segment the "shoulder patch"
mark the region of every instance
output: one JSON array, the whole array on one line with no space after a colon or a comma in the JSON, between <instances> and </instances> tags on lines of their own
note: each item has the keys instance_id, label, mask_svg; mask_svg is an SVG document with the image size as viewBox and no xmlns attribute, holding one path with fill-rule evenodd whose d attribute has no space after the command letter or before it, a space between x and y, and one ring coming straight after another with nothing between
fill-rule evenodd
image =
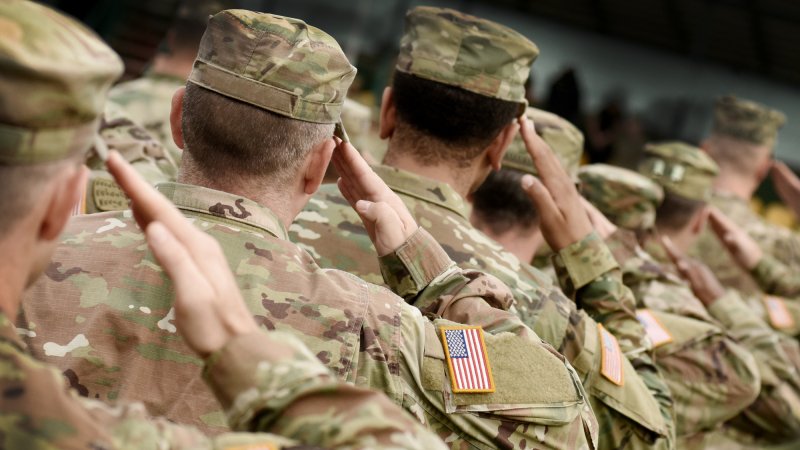
<instances>
[{"instance_id":1,"label":"shoulder patch","mask_svg":"<svg viewBox=\"0 0 800 450\"><path fill-rule=\"evenodd\" d=\"M636 316L638 320L644 328L647 335L651 341L654 348L656 348L673 341L673 337L667 329L649 309L640 309L636 311Z\"/></svg>"},{"instance_id":2,"label":"shoulder patch","mask_svg":"<svg viewBox=\"0 0 800 450\"><path fill-rule=\"evenodd\" d=\"M495 391L495 385L487 352L482 328L478 326L453 326L440 328L445 356L449 370L453 393L491 393Z\"/></svg>"},{"instance_id":3,"label":"shoulder patch","mask_svg":"<svg viewBox=\"0 0 800 450\"><path fill-rule=\"evenodd\" d=\"M121 188L113 181L105 178L95 178L91 180L92 185L91 189L94 205L100 211L118 211L128 209L128 200Z\"/></svg>"},{"instance_id":4,"label":"shoulder patch","mask_svg":"<svg viewBox=\"0 0 800 450\"><path fill-rule=\"evenodd\" d=\"M782 298L771 296L764 296L763 299L769 320L772 326L777 329L781 329L792 328L794 325L794 320Z\"/></svg>"},{"instance_id":5,"label":"shoulder patch","mask_svg":"<svg viewBox=\"0 0 800 450\"><path fill-rule=\"evenodd\" d=\"M623 356L616 337L604 328L602 324L598 324L598 329L600 337L601 351L601 374L611 382L619 386L624 386L623 367Z\"/></svg>"}]
</instances>

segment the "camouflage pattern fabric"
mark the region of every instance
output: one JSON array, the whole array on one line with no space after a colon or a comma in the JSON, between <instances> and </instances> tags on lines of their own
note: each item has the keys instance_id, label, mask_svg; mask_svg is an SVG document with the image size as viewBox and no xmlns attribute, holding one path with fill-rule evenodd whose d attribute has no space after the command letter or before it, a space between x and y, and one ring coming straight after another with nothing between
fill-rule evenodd
<instances>
[{"instance_id":1,"label":"camouflage pattern fabric","mask_svg":"<svg viewBox=\"0 0 800 450\"><path fill-rule=\"evenodd\" d=\"M578 175L580 182L580 190L583 197L599 209L607 218L620 227L630 230L640 230L652 228L655 224L656 211L664 197L663 189L656 183L646 177L628 169L602 164L592 164L580 168Z\"/></svg>"},{"instance_id":2,"label":"camouflage pattern fabric","mask_svg":"<svg viewBox=\"0 0 800 450\"><path fill-rule=\"evenodd\" d=\"M99 401L78 396L76 391L67 387L63 376L53 368L34 360L28 355L11 322L0 312L0 356L5 363L0 371L0 388L5 394L0 424L0 448L116 448L125 449L164 448L221 449L248 448L286 449L291 448L346 448L417 449L446 448L437 438L381 394L341 383L293 336L278 331L237 337L205 362L204 377L223 405L231 428L236 431L209 438L194 427L175 424L165 419L149 417L140 403L109 406Z\"/></svg>"},{"instance_id":3,"label":"camouflage pattern fabric","mask_svg":"<svg viewBox=\"0 0 800 450\"><path fill-rule=\"evenodd\" d=\"M797 341L772 329L762 318L766 316L762 306L760 312L751 301L746 301L736 290L729 290L724 297L717 300L708 308L708 312L722 325L729 335L733 337L755 357L761 377L761 390L755 402L727 424L725 431L731 430L741 439L745 439L754 445L759 444L790 442L800 438L800 364L800 346ZM643 236L642 245L647 252L664 264L668 264L669 259L661 244L653 234Z\"/></svg>"},{"instance_id":4,"label":"camouflage pattern fabric","mask_svg":"<svg viewBox=\"0 0 800 450\"><path fill-rule=\"evenodd\" d=\"M122 63L118 56L91 31L83 25L44 6L23 0L11 0L0 3L0 72L4 73L0 81L0 96L3 100L0 112L0 164L31 164L55 161L86 150L92 143L108 90L113 82L122 72ZM80 70L64 71L63 67L76 67Z\"/></svg>"},{"instance_id":5,"label":"camouflage pattern fabric","mask_svg":"<svg viewBox=\"0 0 800 450\"><path fill-rule=\"evenodd\" d=\"M526 116L533 121L536 131L554 152L562 166L572 179L576 181L584 146L584 137L581 131L564 118L549 112L535 108L527 107ZM537 171L522 139L521 134L516 134L512 142L504 155L502 163L503 168L511 169L537 176Z\"/></svg>"},{"instance_id":6,"label":"camouflage pattern fabric","mask_svg":"<svg viewBox=\"0 0 800 450\"><path fill-rule=\"evenodd\" d=\"M784 125L786 118L783 113L754 102L737 98L731 94L717 99L714 108L714 116L712 133L727 136L755 144L772 146L776 142L778 130Z\"/></svg>"},{"instance_id":7,"label":"camouflage pattern fabric","mask_svg":"<svg viewBox=\"0 0 800 450\"><path fill-rule=\"evenodd\" d=\"M127 113L114 104L108 103L105 108L98 132L98 136L88 154L85 163L91 170L79 209L79 213L86 214L101 212L124 210L128 208L127 198L105 168L105 160L109 151L114 150L130 163L143 178L153 185L175 179L178 167L165 148L148 131L128 117Z\"/></svg>"},{"instance_id":8,"label":"camouflage pattern fabric","mask_svg":"<svg viewBox=\"0 0 800 450\"><path fill-rule=\"evenodd\" d=\"M786 297L796 297L800 296L800 277L786 265L782 263L770 255L766 254L752 270L751 274L765 292L771 295L776 295Z\"/></svg>"},{"instance_id":9,"label":"camouflage pattern fabric","mask_svg":"<svg viewBox=\"0 0 800 450\"><path fill-rule=\"evenodd\" d=\"M558 260L567 259L578 282L568 281L570 294L576 297L583 310L577 309L575 304L552 284L552 280L516 258L470 225L468 205L449 185L386 166L377 166L373 169L402 199L420 225L429 230L453 260L463 268L485 271L497 277L513 291L513 304L507 307L547 342L563 353L580 374L600 423L601 447L629 441L632 446L650 447L653 437L667 435L672 414L669 393L643 349L650 344L642 342L643 331L633 315L634 299L621 282L615 261L608 262L612 257L599 239L592 238L559 255ZM291 239L317 259L323 267L339 268L375 282L381 282L381 271L374 259L375 251L358 217L334 186L323 186L289 228ZM599 374L601 354L597 346L597 323L587 313L593 316L616 334L623 351L630 355L630 362L623 358L626 383L622 388L614 385ZM657 445L667 445L668 439L659 439ZM568 271L562 263L561 274Z\"/></svg>"},{"instance_id":10,"label":"camouflage pattern fabric","mask_svg":"<svg viewBox=\"0 0 800 450\"><path fill-rule=\"evenodd\" d=\"M800 269L800 237L788 229L771 224L754 212L746 201L733 195L720 192L714 192L710 203L721 211L749 234L760 246L764 252L794 270ZM713 270L724 285L735 289L747 295L759 295L761 291L752 277L739 267L719 241L715 234L710 230L705 230L691 250L691 254L701 260Z\"/></svg>"},{"instance_id":11,"label":"camouflage pattern fabric","mask_svg":"<svg viewBox=\"0 0 800 450\"><path fill-rule=\"evenodd\" d=\"M211 17L201 43L189 82L221 94L294 119L317 123L338 123L347 90L355 77L356 70L349 62L336 41L323 31L297 19L244 10L226 10Z\"/></svg>"},{"instance_id":12,"label":"camouflage pattern fabric","mask_svg":"<svg viewBox=\"0 0 800 450\"><path fill-rule=\"evenodd\" d=\"M719 171L717 164L701 149L681 142L665 142L646 144L644 151L645 156L639 166L639 172L655 181L667 191L688 199L706 201L710 198L713 182Z\"/></svg>"},{"instance_id":13,"label":"camouflage pattern fabric","mask_svg":"<svg viewBox=\"0 0 800 450\"><path fill-rule=\"evenodd\" d=\"M637 301L637 307L646 309L654 314L659 323L672 338L656 346L655 353L657 364L669 386L675 403L676 430L680 448L703 448L707 434L738 414L753 402L759 393L761 380L759 369L752 354L727 334L722 324L712 317L692 292L688 285L641 248L634 233L621 229L605 240L622 268L624 282L633 292Z\"/></svg>"},{"instance_id":14,"label":"camouflage pattern fabric","mask_svg":"<svg viewBox=\"0 0 800 450\"><path fill-rule=\"evenodd\" d=\"M187 80L169 75L151 72L147 72L140 78L115 85L109 92L109 103L116 105L126 113L133 122L139 124L168 151L170 159L179 166L182 156L182 151L174 142L171 132L170 119L171 103L173 95L178 88L185 86Z\"/></svg>"},{"instance_id":15,"label":"camouflage pattern fabric","mask_svg":"<svg viewBox=\"0 0 800 450\"><path fill-rule=\"evenodd\" d=\"M472 16L450 9L420 6L412 9L406 14L404 34L401 38L396 70L429 80L460 88L481 95L526 105L525 94L525 83L530 73L531 65L539 53L537 46L522 35L511 29L491 21Z\"/></svg>"},{"instance_id":16,"label":"camouflage pattern fabric","mask_svg":"<svg viewBox=\"0 0 800 450\"><path fill-rule=\"evenodd\" d=\"M595 448L598 428L577 375L559 354L507 312L489 306L509 301L510 293L493 277L460 271L423 229L399 250L398 259L385 263L404 266L409 276L397 281L404 291L422 304L435 304L442 312L434 323L424 318L419 310L384 289L343 272L319 268L310 255L288 241L284 227L270 210L238 196L199 187L168 183L158 188L197 225L219 241L254 317L264 328L281 330L298 337L339 380L380 390L433 430L453 448ZM82 216L71 221L44 277L32 288L19 322L34 355L61 368L73 386L85 395L103 400L141 400L151 413L208 430L223 430L224 416L213 396L197 374L201 363L176 334L170 282L152 257L129 211ZM485 330L485 340L496 379L496 393L476 395L452 393L438 329L451 323L442 319L470 317ZM520 387L525 374L548 380L548 390L525 390ZM154 379L160 380L158 390L151 387Z\"/></svg>"}]
</instances>

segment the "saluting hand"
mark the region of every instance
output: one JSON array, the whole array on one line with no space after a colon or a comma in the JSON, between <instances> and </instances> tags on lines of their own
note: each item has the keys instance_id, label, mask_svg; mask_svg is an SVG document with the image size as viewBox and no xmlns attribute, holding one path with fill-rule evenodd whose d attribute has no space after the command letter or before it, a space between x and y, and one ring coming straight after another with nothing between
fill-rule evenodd
<instances>
[{"instance_id":1,"label":"saluting hand","mask_svg":"<svg viewBox=\"0 0 800 450\"><path fill-rule=\"evenodd\" d=\"M131 200L131 207L135 218L141 229L145 231L148 244L154 255L174 284L175 296L174 306L176 327L191 349L201 357L205 357L220 349L232 338L257 331L258 327L246 306L222 250L215 239L193 226L171 203L144 180L116 151L109 153L107 165L112 175Z\"/></svg>"},{"instance_id":2,"label":"saluting hand","mask_svg":"<svg viewBox=\"0 0 800 450\"><path fill-rule=\"evenodd\" d=\"M711 228L739 265L747 271L753 270L758 263L763 257L763 251L756 241L750 237L747 233L716 208L712 208L709 217L709 221Z\"/></svg>"},{"instance_id":3,"label":"saluting hand","mask_svg":"<svg viewBox=\"0 0 800 450\"><path fill-rule=\"evenodd\" d=\"M694 294L706 307L710 306L725 293L725 289L711 270L705 265L694 259L687 257L680 252L669 237L662 237L662 243L672 261L681 277L685 279L689 284Z\"/></svg>"},{"instance_id":4,"label":"saluting hand","mask_svg":"<svg viewBox=\"0 0 800 450\"><path fill-rule=\"evenodd\" d=\"M772 182L779 196L782 200L793 212L797 218L800 218L800 179L784 162L775 161L772 166L771 173Z\"/></svg>"},{"instance_id":5,"label":"saluting hand","mask_svg":"<svg viewBox=\"0 0 800 450\"><path fill-rule=\"evenodd\" d=\"M355 148L348 142L341 141L336 138L338 144L333 155L332 161L340 177L338 181L339 190L360 217L379 256L383 256L396 250L418 229L418 225L402 201L371 168Z\"/></svg>"},{"instance_id":6,"label":"saluting hand","mask_svg":"<svg viewBox=\"0 0 800 450\"><path fill-rule=\"evenodd\" d=\"M553 250L558 251L583 239L593 231L592 224L581 202L581 198L574 184L549 147L536 132L530 119L523 116L520 120L520 130L528 152L532 158L539 175L539 179L528 174L522 177L522 186L538 209L541 217L541 227L544 238Z\"/></svg>"}]
</instances>

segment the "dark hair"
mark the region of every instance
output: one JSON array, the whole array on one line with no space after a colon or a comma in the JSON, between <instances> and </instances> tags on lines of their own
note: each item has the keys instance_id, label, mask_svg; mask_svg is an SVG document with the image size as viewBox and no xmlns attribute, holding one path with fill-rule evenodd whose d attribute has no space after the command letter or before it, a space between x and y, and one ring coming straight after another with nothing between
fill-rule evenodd
<instances>
[{"instance_id":1,"label":"dark hair","mask_svg":"<svg viewBox=\"0 0 800 450\"><path fill-rule=\"evenodd\" d=\"M463 89L400 72L395 72L392 85L397 115L398 128L412 135L406 137L423 141L418 145L407 146L409 150L424 164L431 164L456 161L462 166L466 166L485 149L504 127L508 125L520 111L520 104L493 98L467 91ZM438 152L432 152L431 148L442 149ZM428 146L424 141L433 141Z\"/></svg>"},{"instance_id":2,"label":"dark hair","mask_svg":"<svg viewBox=\"0 0 800 450\"><path fill-rule=\"evenodd\" d=\"M275 176L285 180L289 178L312 148L333 134L334 124L319 124L292 119L222 95L188 82L183 104L182 128L186 149L205 176L254 176L258 177Z\"/></svg>"},{"instance_id":3,"label":"dark hair","mask_svg":"<svg viewBox=\"0 0 800 450\"><path fill-rule=\"evenodd\" d=\"M533 203L520 185L523 173L510 169L503 169L490 174L485 181L472 195L473 211L477 219L488 227L494 235L501 235L516 227L527 229L539 226L539 215Z\"/></svg>"},{"instance_id":4,"label":"dark hair","mask_svg":"<svg viewBox=\"0 0 800 450\"><path fill-rule=\"evenodd\" d=\"M691 199L669 192L665 192L664 200L656 211L656 227L670 231L675 231L680 230L686 226L694 215L707 204L704 201Z\"/></svg>"}]
</instances>

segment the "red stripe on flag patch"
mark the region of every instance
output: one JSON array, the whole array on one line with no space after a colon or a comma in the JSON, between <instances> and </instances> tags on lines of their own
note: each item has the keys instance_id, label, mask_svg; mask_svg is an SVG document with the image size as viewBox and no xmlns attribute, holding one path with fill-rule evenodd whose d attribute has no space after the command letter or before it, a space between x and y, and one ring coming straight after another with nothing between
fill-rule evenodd
<instances>
[{"instance_id":1,"label":"red stripe on flag patch","mask_svg":"<svg viewBox=\"0 0 800 450\"><path fill-rule=\"evenodd\" d=\"M449 370L453 393L464 393L495 392L495 387L481 327L445 327L441 328L442 339Z\"/></svg>"}]
</instances>

